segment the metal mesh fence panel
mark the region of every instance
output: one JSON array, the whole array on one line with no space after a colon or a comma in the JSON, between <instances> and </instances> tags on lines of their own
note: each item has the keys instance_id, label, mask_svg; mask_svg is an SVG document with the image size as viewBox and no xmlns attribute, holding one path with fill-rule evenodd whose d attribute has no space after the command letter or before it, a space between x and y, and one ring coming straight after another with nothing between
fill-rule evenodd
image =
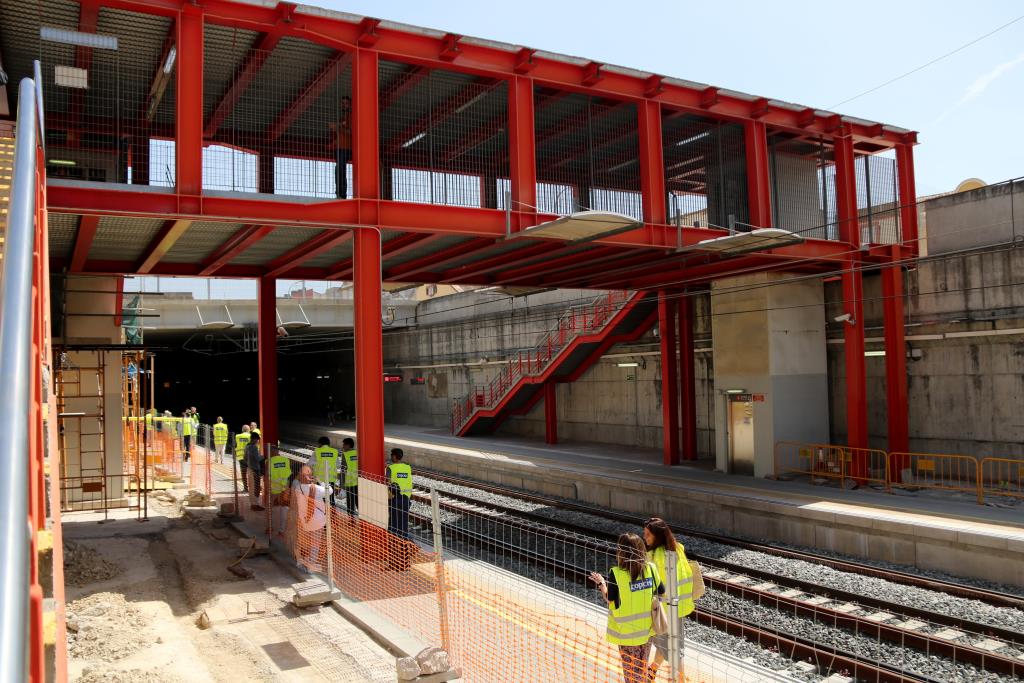
<instances>
[{"instance_id":1,"label":"metal mesh fence panel","mask_svg":"<svg viewBox=\"0 0 1024 683\"><path fill-rule=\"evenodd\" d=\"M839 227L837 221L837 211L834 154L831 145L824 141L793 137L787 133L776 133L769 136L769 159L773 217L775 227L798 233L805 238L829 239L834 240L839 239Z\"/></svg>"},{"instance_id":2,"label":"metal mesh fence panel","mask_svg":"<svg viewBox=\"0 0 1024 683\"><path fill-rule=\"evenodd\" d=\"M875 155L866 155L856 159L855 170L860 235L862 244L897 244L901 242L900 214L897 168L896 161L892 153Z\"/></svg>"},{"instance_id":3,"label":"metal mesh fence panel","mask_svg":"<svg viewBox=\"0 0 1024 683\"><path fill-rule=\"evenodd\" d=\"M749 218L747 191L746 157L743 127L738 124L725 123L669 110L662 110L662 132L664 172L670 221L678 225L700 227L717 226L748 230L747 222Z\"/></svg>"},{"instance_id":4,"label":"metal mesh fence panel","mask_svg":"<svg viewBox=\"0 0 1024 683\"><path fill-rule=\"evenodd\" d=\"M643 208L640 187L638 118L635 104L587 95L554 91L538 86L535 90L535 136L537 160L537 208L544 213L564 214L586 209L612 211L643 220Z\"/></svg>"},{"instance_id":5,"label":"metal mesh fence panel","mask_svg":"<svg viewBox=\"0 0 1024 683\"><path fill-rule=\"evenodd\" d=\"M507 124L507 85L505 81L392 62L382 61L380 65L380 133L381 192L384 199L453 206L499 208L499 187L508 177Z\"/></svg>"}]
</instances>

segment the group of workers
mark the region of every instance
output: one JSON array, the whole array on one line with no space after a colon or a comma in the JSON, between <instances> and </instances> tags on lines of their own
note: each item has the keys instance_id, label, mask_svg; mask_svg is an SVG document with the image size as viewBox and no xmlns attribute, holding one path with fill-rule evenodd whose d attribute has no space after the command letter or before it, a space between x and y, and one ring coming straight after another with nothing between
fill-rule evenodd
<instances>
[{"instance_id":1,"label":"group of workers","mask_svg":"<svg viewBox=\"0 0 1024 683\"><path fill-rule=\"evenodd\" d=\"M668 524L662 518L652 517L645 522L641 535L623 532L617 539L616 563L605 577L594 571L589 576L608 604L606 640L619 648L625 683L647 683L655 680L659 668L670 655L668 634L655 632L655 601L665 600L667 552L676 552L676 597L678 604L675 614L667 613L666 618L676 619L681 628L683 619L695 611L694 572L686 557L683 545L676 540ZM652 644L655 650L654 661L648 661ZM680 649L682 645L682 627L680 630ZM677 680L684 679L676 672Z\"/></svg>"}]
</instances>

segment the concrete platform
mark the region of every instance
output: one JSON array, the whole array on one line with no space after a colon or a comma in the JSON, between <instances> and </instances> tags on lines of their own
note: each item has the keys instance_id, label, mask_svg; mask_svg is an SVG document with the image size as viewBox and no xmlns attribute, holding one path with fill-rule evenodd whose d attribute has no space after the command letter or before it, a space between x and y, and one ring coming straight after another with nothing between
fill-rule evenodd
<instances>
[{"instance_id":1,"label":"concrete platform","mask_svg":"<svg viewBox=\"0 0 1024 683\"><path fill-rule=\"evenodd\" d=\"M870 489L846 490L796 481L774 481L712 471L704 464L667 468L660 464L661 454L655 450L591 444L548 445L515 437L455 437L441 430L401 425L386 425L386 446L403 448L412 468L421 467L636 513L662 516L675 523L841 553L852 557L882 561L1024 587L1024 506L1005 508L978 505L974 499L939 491L891 494ZM353 428L288 422L281 427L286 441L314 442L316 437L327 434L337 439L355 435Z\"/></svg>"}]
</instances>

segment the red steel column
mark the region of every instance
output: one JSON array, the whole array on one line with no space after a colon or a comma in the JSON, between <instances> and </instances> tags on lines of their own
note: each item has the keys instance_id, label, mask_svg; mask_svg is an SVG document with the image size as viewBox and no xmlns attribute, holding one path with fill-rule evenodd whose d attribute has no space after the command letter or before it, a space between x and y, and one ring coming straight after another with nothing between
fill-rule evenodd
<instances>
[{"instance_id":1,"label":"red steel column","mask_svg":"<svg viewBox=\"0 0 1024 683\"><path fill-rule=\"evenodd\" d=\"M888 426L888 448L890 452L905 452L909 451L908 400L904 327L904 303L903 272L900 265L894 264L881 270L884 313L885 358L886 374ZM890 473L894 481L898 481L902 467L899 462L890 462ZM898 247L894 247L894 260L898 259Z\"/></svg>"},{"instance_id":2,"label":"red steel column","mask_svg":"<svg viewBox=\"0 0 1024 683\"><path fill-rule=\"evenodd\" d=\"M914 169L913 148L912 143L903 143L896 146L896 151L899 201L900 205L900 220L903 244L912 249L915 254L920 254L918 239L918 215L916 203L916 193Z\"/></svg>"},{"instance_id":3,"label":"red steel column","mask_svg":"<svg viewBox=\"0 0 1024 683\"><path fill-rule=\"evenodd\" d=\"M278 384L277 351L276 278L260 277L258 289L258 355L259 369L258 373L259 407L261 436L264 444L277 443L279 439L278 418Z\"/></svg>"},{"instance_id":4,"label":"red steel column","mask_svg":"<svg viewBox=\"0 0 1024 683\"><path fill-rule=\"evenodd\" d=\"M696 387L693 326L694 318L693 299L685 293L678 299L678 339L680 359L679 368L681 426L682 437L681 442L682 460L697 460L696 391Z\"/></svg>"},{"instance_id":5,"label":"red steel column","mask_svg":"<svg viewBox=\"0 0 1024 683\"><path fill-rule=\"evenodd\" d=\"M177 25L176 139L176 160L177 192L182 195L199 196L202 191L203 94L204 20L202 10L191 4L185 3Z\"/></svg>"},{"instance_id":6,"label":"red steel column","mask_svg":"<svg viewBox=\"0 0 1024 683\"><path fill-rule=\"evenodd\" d=\"M643 100L638 104L638 113L640 173L644 223L661 225L668 223L666 208L667 203L664 174L661 106L657 101Z\"/></svg>"},{"instance_id":7,"label":"red steel column","mask_svg":"<svg viewBox=\"0 0 1024 683\"><path fill-rule=\"evenodd\" d=\"M658 312L661 361L661 385L663 416L663 462L665 466L679 465L679 449L678 389L675 321L676 303L668 292L660 291L658 301Z\"/></svg>"},{"instance_id":8,"label":"red steel column","mask_svg":"<svg viewBox=\"0 0 1024 683\"><path fill-rule=\"evenodd\" d=\"M868 448L867 398L863 309L863 288L862 275L859 269L860 260L856 252L847 256L841 278L844 309L851 319L844 323L847 417L847 440L850 447ZM857 206L853 141L847 131L835 140L836 188L840 238L856 251L860 246L860 231ZM867 462L862 458L854 459L854 474L865 474Z\"/></svg>"},{"instance_id":9,"label":"red steel column","mask_svg":"<svg viewBox=\"0 0 1024 683\"><path fill-rule=\"evenodd\" d=\"M382 348L381 293L381 240L379 231L371 228L360 228L353 231L353 239L355 339L354 349L356 428L361 472L383 477L385 470L384 445L383 359Z\"/></svg>"},{"instance_id":10,"label":"red steel column","mask_svg":"<svg viewBox=\"0 0 1024 683\"><path fill-rule=\"evenodd\" d=\"M744 123L745 131L746 161L748 192L749 223L758 227L772 227L771 195L769 161L766 126L760 121L750 120Z\"/></svg>"},{"instance_id":11,"label":"red steel column","mask_svg":"<svg viewBox=\"0 0 1024 683\"><path fill-rule=\"evenodd\" d=\"M556 383L547 381L544 385L545 440L546 444L557 444L558 440L557 431L557 414L556 391Z\"/></svg>"},{"instance_id":12,"label":"red steel column","mask_svg":"<svg viewBox=\"0 0 1024 683\"><path fill-rule=\"evenodd\" d=\"M352 93L353 91L353 197L373 200L379 197L380 179L379 158L378 69L379 61L377 52L357 48L354 59ZM373 221L366 222L376 223L375 216ZM378 278L377 287L380 283Z\"/></svg>"},{"instance_id":13,"label":"red steel column","mask_svg":"<svg viewBox=\"0 0 1024 683\"><path fill-rule=\"evenodd\" d=\"M534 93L534 85L532 79L522 76L513 76L509 82L508 115L508 140L510 167L510 181L512 219L512 231L520 231L533 223L524 217L530 223L517 225L516 212L525 212L527 216L536 213L536 159ZM506 201L503 196L500 201Z\"/></svg>"}]
</instances>

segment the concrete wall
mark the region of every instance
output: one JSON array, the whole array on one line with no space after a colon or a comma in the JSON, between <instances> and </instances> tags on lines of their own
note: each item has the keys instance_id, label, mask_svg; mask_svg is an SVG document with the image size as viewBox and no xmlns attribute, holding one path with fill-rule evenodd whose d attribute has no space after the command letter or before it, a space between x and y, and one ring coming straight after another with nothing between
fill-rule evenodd
<instances>
[{"instance_id":1,"label":"concrete wall","mask_svg":"<svg viewBox=\"0 0 1024 683\"><path fill-rule=\"evenodd\" d=\"M1024 287L1020 287L1020 274L1024 272L1024 252L1018 249L995 249L918 264L918 269L905 273L907 345L920 358L907 360L910 446L912 451L1010 457L1024 457L1024 425L1020 408L1024 400ZM830 323L828 354L831 401L832 441L841 444L846 440L845 368L840 328ZM887 448L887 419L884 357L867 357L869 425L872 447ZM876 274L865 276L867 350L883 350L880 279ZM837 283L828 283L828 320L840 312L841 292Z\"/></svg>"},{"instance_id":2,"label":"concrete wall","mask_svg":"<svg viewBox=\"0 0 1024 683\"><path fill-rule=\"evenodd\" d=\"M924 206L927 228L928 254L940 254L1024 240L1024 180L987 186L974 190L946 195L929 200Z\"/></svg>"},{"instance_id":3,"label":"concrete wall","mask_svg":"<svg viewBox=\"0 0 1024 683\"><path fill-rule=\"evenodd\" d=\"M537 343L572 303L592 300L598 293L573 290L509 299L470 293L422 303L418 311L419 328L389 332L385 336L385 369L401 371L404 382L385 386L385 409L387 421L448 429L451 401L468 392L470 385L487 383L499 370L502 362ZM660 448L662 443L661 394L661 363L657 336L652 332L633 344L617 346L573 383L557 385L557 400L560 439ZM698 340L695 358L698 435L698 453L709 457L713 451L713 370L708 340L710 336L707 297L696 299L695 333ZM544 432L543 402L539 402L528 415L510 418L500 429L502 433L542 437ZM641 367L621 368L616 364L627 360L641 363ZM412 385L411 377L423 377L427 384Z\"/></svg>"}]
</instances>

